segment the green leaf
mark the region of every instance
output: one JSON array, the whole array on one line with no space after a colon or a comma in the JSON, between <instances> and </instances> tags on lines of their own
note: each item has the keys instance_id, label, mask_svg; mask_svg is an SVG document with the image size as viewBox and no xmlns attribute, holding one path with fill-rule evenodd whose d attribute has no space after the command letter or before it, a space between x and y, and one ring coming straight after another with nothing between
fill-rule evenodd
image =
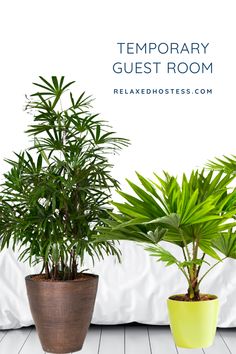
<instances>
[{"instance_id":1,"label":"green leaf","mask_svg":"<svg viewBox=\"0 0 236 354\"><path fill-rule=\"evenodd\" d=\"M212 244L211 240L205 239L203 239L199 241L199 246L202 251L213 258L218 260L222 260L221 259L217 253L215 251L212 246Z\"/></svg>"},{"instance_id":2,"label":"green leaf","mask_svg":"<svg viewBox=\"0 0 236 354\"><path fill-rule=\"evenodd\" d=\"M212 241L212 246L214 247L226 256L231 258L236 259L236 232L233 232L231 228L228 232L222 232L217 238Z\"/></svg>"},{"instance_id":3,"label":"green leaf","mask_svg":"<svg viewBox=\"0 0 236 354\"><path fill-rule=\"evenodd\" d=\"M56 76L52 76L52 80L55 90L57 91L59 87L59 84ZM64 80L64 78L61 79Z\"/></svg>"},{"instance_id":4,"label":"green leaf","mask_svg":"<svg viewBox=\"0 0 236 354\"><path fill-rule=\"evenodd\" d=\"M170 252L158 245L154 245L156 246L149 246L144 249L150 253L150 256L156 257L157 259L157 261L161 261L165 263L166 266L170 266L174 264L178 265L179 263L179 262Z\"/></svg>"},{"instance_id":5,"label":"green leaf","mask_svg":"<svg viewBox=\"0 0 236 354\"><path fill-rule=\"evenodd\" d=\"M149 240L156 244L162 240L165 236L168 230L167 229L163 229L163 228L158 227L153 231L151 231L151 230L147 232L147 237L151 239Z\"/></svg>"},{"instance_id":6,"label":"green leaf","mask_svg":"<svg viewBox=\"0 0 236 354\"><path fill-rule=\"evenodd\" d=\"M132 182L127 179L127 181L131 187L141 200L145 202L148 207L148 210L152 212L152 215L157 217L160 216L160 217L165 215L165 213L164 211L150 194L141 189L141 188Z\"/></svg>"},{"instance_id":7,"label":"green leaf","mask_svg":"<svg viewBox=\"0 0 236 354\"><path fill-rule=\"evenodd\" d=\"M221 171L231 174L235 174L236 170L236 157L235 155L231 155L231 157L225 156L224 154L223 158L215 158L215 161L210 161L205 165L209 168L214 170Z\"/></svg>"},{"instance_id":8,"label":"green leaf","mask_svg":"<svg viewBox=\"0 0 236 354\"><path fill-rule=\"evenodd\" d=\"M195 210L199 194L199 193L198 189L196 189L191 196L185 208L184 213L181 218L183 223L186 218L186 221L189 217L189 213L191 214L193 213L193 209Z\"/></svg>"},{"instance_id":9,"label":"green leaf","mask_svg":"<svg viewBox=\"0 0 236 354\"><path fill-rule=\"evenodd\" d=\"M190 261L186 261L179 263L179 266L180 268L191 267L194 265L196 265L200 266L204 263L210 266L210 263L202 259L194 259Z\"/></svg>"},{"instance_id":10,"label":"green leaf","mask_svg":"<svg viewBox=\"0 0 236 354\"><path fill-rule=\"evenodd\" d=\"M52 259L54 264L58 264L59 263L60 255L59 247L61 247L56 243L55 242L52 246Z\"/></svg>"},{"instance_id":11,"label":"green leaf","mask_svg":"<svg viewBox=\"0 0 236 354\"><path fill-rule=\"evenodd\" d=\"M54 91L54 87L44 78L41 76L38 77L46 84L46 89L52 89L50 90ZM33 83L36 85L39 85L37 84Z\"/></svg>"}]
</instances>

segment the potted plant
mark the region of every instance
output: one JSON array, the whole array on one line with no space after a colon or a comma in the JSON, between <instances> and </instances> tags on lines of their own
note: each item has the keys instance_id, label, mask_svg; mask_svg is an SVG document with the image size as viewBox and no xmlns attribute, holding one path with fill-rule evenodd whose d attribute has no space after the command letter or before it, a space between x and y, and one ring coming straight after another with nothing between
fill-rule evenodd
<instances>
[{"instance_id":1,"label":"potted plant","mask_svg":"<svg viewBox=\"0 0 236 354\"><path fill-rule=\"evenodd\" d=\"M32 139L32 145L24 151L15 154L15 158L6 160L11 167L5 174L0 193L0 230L1 250L5 247L21 247L20 260L28 260L31 264L42 263L42 270L40 274L26 276L26 285L31 310L43 348L46 352L63 353L76 351L81 349L92 316L98 281L98 276L84 272L83 266L85 254L101 259L105 254L119 256L119 251L112 240L94 244L91 240L97 227L104 224L102 220L105 216L112 189L119 187L118 181L111 175L112 164L108 160L109 156L118 153L122 147L128 145L127 139L119 138L97 114L90 113L91 98L82 93L78 98L69 90L74 82L65 83L63 77L52 76L49 81L42 77L35 85L38 91L30 96L25 109L33 115L33 122L26 131Z\"/></svg>"},{"instance_id":2,"label":"potted plant","mask_svg":"<svg viewBox=\"0 0 236 354\"><path fill-rule=\"evenodd\" d=\"M164 172L164 178L157 175L154 181L149 180L137 173L141 185L128 181L133 193L129 194L118 191L124 202L112 203L119 211L115 213L109 213L110 219L106 219L107 226L100 229L100 235L95 236L95 240L129 240L144 244L147 251L159 261L163 261L166 266L176 265L187 281L187 291L183 294L174 294L167 299L170 323L175 342L177 346L189 348L206 347L211 345L215 335L218 309L218 296L200 293L200 285L210 271L227 257L236 258L236 234L231 230L235 224L231 219L236 210L236 191L228 188L233 177L222 172L214 173L210 171L193 171L188 179L185 173L179 183L178 178ZM171 243L181 248L183 256L180 260L164 246ZM213 264L208 261L207 255L213 259Z\"/></svg>"}]
</instances>

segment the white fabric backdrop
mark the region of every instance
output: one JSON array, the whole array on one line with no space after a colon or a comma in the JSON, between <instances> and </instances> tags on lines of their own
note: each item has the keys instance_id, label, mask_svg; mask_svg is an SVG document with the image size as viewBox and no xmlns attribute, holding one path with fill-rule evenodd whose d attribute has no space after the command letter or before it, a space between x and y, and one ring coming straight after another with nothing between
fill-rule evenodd
<instances>
[{"instance_id":1,"label":"white fabric backdrop","mask_svg":"<svg viewBox=\"0 0 236 354\"><path fill-rule=\"evenodd\" d=\"M162 263L158 263L145 252L142 247L129 242L122 242L121 247L123 255L121 265L112 257L108 257L93 268L89 268L92 272L100 275L97 297L92 322L96 324L117 324L135 322L157 325L168 324L166 301L167 297L173 294L185 292L186 288L185 280L177 269L173 266L165 268ZM0 282L0 329L16 328L33 324L28 304L24 281L24 276L40 271L40 267L29 268L27 264L18 262L16 254L9 250L6 250L0 254L0 269L1 273ZM218 295L221 304L218 323L219 327L231 327L236 326L236 261L228 260L213 270L202 284L201 291ZM173 246L169 245L169 249Z\"/></svg>"}]
</instances>

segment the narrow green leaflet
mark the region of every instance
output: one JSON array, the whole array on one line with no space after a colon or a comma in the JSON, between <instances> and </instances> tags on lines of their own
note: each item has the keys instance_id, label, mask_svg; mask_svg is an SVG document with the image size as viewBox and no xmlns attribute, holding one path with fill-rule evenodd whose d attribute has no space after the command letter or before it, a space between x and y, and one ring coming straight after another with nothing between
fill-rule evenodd
<instances>
[{"instance_id":1,"label":"narrow green leaflet","mask_svg":"<svg viewBox=\"0 0 236 354\"><path fill-rule=\"evenodd\" d=\"M161 261L165 263L166 266L170 266L174 264L178 265L179 263L179 262L170 252L158 245L154 245L156 246L151 246L145 247L145 250L149 252L151 254L149 255L157 258L157 261Z\"/></svg>"},{"instance_id":2,"label":"narrow green leaflet","mask_svg":"<svg viewBox=\"0 0 236 354\"><path fill-rule=\"evenodd\" d=\"M222 232L217 238L212 241L212 246L218 250L226 256L231 258L236 259L236 234L235 230L234 233L231 228L228 232Z\"/></svg>"}]
</instances>

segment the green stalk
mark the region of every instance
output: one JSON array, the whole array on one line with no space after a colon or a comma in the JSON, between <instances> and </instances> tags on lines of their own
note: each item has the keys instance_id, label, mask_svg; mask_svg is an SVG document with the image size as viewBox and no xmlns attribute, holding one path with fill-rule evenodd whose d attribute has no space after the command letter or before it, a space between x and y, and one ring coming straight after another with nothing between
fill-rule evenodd
<instances>
[{"instance_id":1,"label":"green stalk","mask_svg":"<svg viewBox=\"0 0 236 354\"><path fill-rule=\"evenodd\" d=\"M199 284L200 284L207 274L215 267L220 263L228 257L225 257L223 258L217 262L211 267L206 271L200 279L198 283Z\"/></svg>"},{"instance_id":2,"label":"green stalk","mask_svg":"<svg viewBox=\"0 0 236 354\"><path fill-rule=\"evenodd\" d=\"M180 228L179 232L180 230L180 233L182 240L184 244L184 246L186 249L187 254L188 258L188 261L191 261L191 257L188 249L186 241L183 234L183 232Z\"/></svg>"},{"instance_id":3,"label":"green stalk","mask_svg":"<svg viewBox=\"0 0 236 354\"><path fill-rule=\"evenodd\" d=\"M187 274L184 270L183 268L182 268L177 264L178 267L181 272L182 272L186 279L189 285L189 287L192 287L191 282Z\"/></svg>"},{"instance_id":4,"label":"green stalk","mask_svg":"<svg viewBox=\"0 0 236 354\"><path fill-rule=\"evenodd\" d=\"M201 263L198 267L197 272L197 276L198 278L202 265ZM204 259L206 254L204 252L201 258L202 262Z\"/></svg>"},{"instance_id":5,"label":"green stalk","mask_svg":"<svg viewBox=\"0 0 236 354\"><path fill-rule=\"evenodd\" d=\"M197 259L198 251L199 243L199 239L197 236L196 241L197 242L193 242L193 255L192 259L195 260ZM196 264L193 264L192 269L192 271L193 281L197 281L197 268Z\"/></svg>"},{"instance_id":6,"label":"green stalk","mask_svg":"<svg viewBox=\"0 0 236 354\"><path fill-rule=\"evenodd\" d=\"M182 248L183 253L185 261L187 261L187 258L184 248ZM188 266L187 267L188 272L189 280L190 278L190 270Z\"/></svg>"},{"instance_id":7,"label":"green stalk","mask_svg":"<svg viewBox=\"0 0 236 354\"><path fill-rule=\"evenodd\" d=\"M56 106L57 104L60 99L61 95L61 92L57 94L52 105L52 111Z\"/></svg>"}]
</instances>

